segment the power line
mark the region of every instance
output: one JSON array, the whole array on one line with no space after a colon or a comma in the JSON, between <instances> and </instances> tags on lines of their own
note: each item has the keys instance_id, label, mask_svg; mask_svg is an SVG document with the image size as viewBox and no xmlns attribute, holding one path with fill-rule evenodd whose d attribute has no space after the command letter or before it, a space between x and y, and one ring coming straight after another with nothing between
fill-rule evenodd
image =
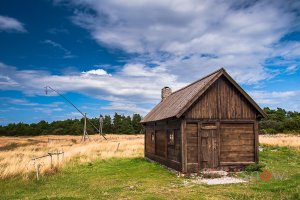
<instances>
[{"instance_id":1,"label":"power line","mask_svg":"<svg viewBox=\"0 0 300 200\"><path fill-rule=\"evenodd\" d=\"M82 115L85 119L86 120L100 133L100 130L86 117L86 113L84 113L77 108L71 101L67 98L51 87L50 86L46 86L45 88L46 96L48 93L48 88L55 92L69 103ZM103 136L106 141L108 139L102 134L102 130L100 136L101 134L102 138ZM83 131L87 134L86 130ZM82 137L84 137L83 139L85 140L85 136Z\"/></svg>"}]
</instances>

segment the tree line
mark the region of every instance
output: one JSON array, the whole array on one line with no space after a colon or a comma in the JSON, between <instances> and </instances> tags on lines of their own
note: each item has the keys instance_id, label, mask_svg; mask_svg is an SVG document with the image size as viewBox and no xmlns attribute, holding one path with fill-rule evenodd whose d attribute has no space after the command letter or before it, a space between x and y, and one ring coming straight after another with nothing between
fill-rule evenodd
<instances>
[{"instance_id":1,"label":"tree line","mask_svg":"<svg viewBox=\"0 0 300 200\"><path fill-rule=\"evenodd\" d=\"M263 119L259 122L260 132L262 134L267 134L286 133L300 133L300 112L292 111L287 111L281 108L273 109L269 109L271 108L267 107L263 110L267 113L268 117L267 119Z\"/></svg>"},{"instance_id":2,"label":"tree line","mask_svg":"<svg viewBox=\"0 0 300 200\"><path fill-rule=\"evenodd\" d=\"M12 123L5 126L0 126L0 135L5 136L35 135L46 135L50 134L55 135L80 135L83 133L83 129L84 119L69 119L61 121L54 121L50 123L43 120L37 123L28 124L22 123ZM267 113L268 117L267 119L262 119L259 123L259 128L260 134L267 134L286 133L284 132L293 133L300 133L300 112L292 111L287 111L281 108L273 109L267 107L263 109ZM112 118L110 115L105 115L103 119L103 133L108 134L138 134L143 133L143 127L140 123L141 119L142 119L141 115L137 114L130 116L121 115L116 112ZM92 125L87 122L87 130L89 134L97 133L96 129ZM97 127L99 127L99 118L93 118L89 120Z\"/></svg>"},{"instance_id":3,"label":"tree line","mask_svg":"<svg viewBox=\"0 0 300 200\"><path fill-rule=\"evenodd\" d=\"M79 135L83 134L83 130L84 118L79 119L69 119L61 121L54 121L50 123L43 120L37 123L25 124L27 123L11 123L5 126L0 126L0 135L5 136L13 136L30 135L34 136L39 135ZM138 114L134 114L130 116L121 115L115 112L113 118L109 115L105 115L103 118L103 133L108 134L138 134L142 133L143 127L140 123L142 117ZM87 122L87 130L88 134L98 133L97 131L91 124ZM91 118L90 121L99 129L99 118Z\"/></svg>"}]
</instances>

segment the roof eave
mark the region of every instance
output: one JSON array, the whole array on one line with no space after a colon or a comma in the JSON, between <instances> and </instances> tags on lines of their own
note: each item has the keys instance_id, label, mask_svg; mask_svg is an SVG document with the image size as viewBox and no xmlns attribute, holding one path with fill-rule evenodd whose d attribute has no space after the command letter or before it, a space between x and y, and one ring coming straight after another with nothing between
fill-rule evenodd
<instances>
[{"instance_id":1,"label":"roof eave","mask_svg":"<svg viewBox=\"0 0 300 200\"><path fill-rule=\"evenodd\" d=\"M155 120L142 121L139 123L143 124L155 122L160 121L166 120L174 118L178 118L178 117L174 115L174 116L163 118Z\"/></svg>"}]
</instances>

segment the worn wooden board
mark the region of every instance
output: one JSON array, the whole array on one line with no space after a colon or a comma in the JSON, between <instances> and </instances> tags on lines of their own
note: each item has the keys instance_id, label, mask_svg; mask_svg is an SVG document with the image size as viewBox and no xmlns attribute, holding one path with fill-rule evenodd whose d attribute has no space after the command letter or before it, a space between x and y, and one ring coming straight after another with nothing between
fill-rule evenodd
<instances>
[{"instance_id":1,"label":"worn wooden board","mask_svg":"<svg viewBox=\"0 0 300 200\"><path fill-rule=\"evenodd\" d=\"M201 161L200 159L201 165L201 169L214 169L218 168L219 164L219 143L218 145L219 140L218 135L218 131L215 127L217 126L213 126L210 124L202 124L200 138L201 136L201 145L200 149L201 149L199 153L201 153ZM210 130L209 127L213 127Z\"/></svg>"},{"instance_id":2,"label":"worn wooden board","mask_svg":"<svg viewBox=\"0 0 300 200\"><path fill-rule=\"evenodd\" d=\"M149 126L150 127L146 127L145 132L145 151L149 153L155 154L155 141L152 141L151 138L151 134L154 134L154 125L153 127Z\"/></svg>"},{"instance_id":3,"label":"worn wooden board","mask_svg":"<svg viewBox=\"0 0 300 200\"><path fill-rule=\"evenodd\" d=\"M189 108L185 115L189 119L247 119L256 119L257 111L255 107L246 99L244 95L240 93L236 87L224 77L221 76L201 97L198 101L195 102L191 108Z\"/></svg>"},{"instance_id":4,"label":"worn wooden board","mask_svg":"<svg viewBox=\"0 0 300 200\"><path fill-rule=\"evenodd\" d=\"M228 162L226 163L235 162L253 162L255 159L255 141L254 124L252 123L245 124L239 123L240 124L230 123L221 123L220 128L220 162Z\"/></svg>"},{"instance_id":5,"label":"worn wooden board","mask_svg":"<svg viewBox=\"0 0 300 200\"><path fill-rule=\"evenodd\" d=\"M170 160L177 161L177 162L181 162L181 134L180 129L175 129L174 140L174 145L168 145L167 154L168 154L167 158Z\"/></svg>"}]
</instances>

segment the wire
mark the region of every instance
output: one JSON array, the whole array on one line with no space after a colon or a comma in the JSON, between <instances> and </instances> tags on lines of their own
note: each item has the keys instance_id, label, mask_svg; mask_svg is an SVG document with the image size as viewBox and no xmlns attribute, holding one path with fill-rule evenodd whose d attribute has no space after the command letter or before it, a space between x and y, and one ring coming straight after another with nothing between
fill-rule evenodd
<instances>
[{"instance_id":1,"label":"wire","mask_svg":"<svg viewBox=\"0 0 300 200\"><path fill-rule=\"evenodd\" d=\"M100 133L100 130L87 118L85 114L78 109L71 101L57 91L51 87L49 86L44 87L46 88L46 95L48 92L48 88L55 92L60 96L63 98L75 108L82 116L86 118L89 123ZM105 140L107 140L107 139L103 134L99 134L103 137L104 137Z\"/></svg>"}]
</instances>

